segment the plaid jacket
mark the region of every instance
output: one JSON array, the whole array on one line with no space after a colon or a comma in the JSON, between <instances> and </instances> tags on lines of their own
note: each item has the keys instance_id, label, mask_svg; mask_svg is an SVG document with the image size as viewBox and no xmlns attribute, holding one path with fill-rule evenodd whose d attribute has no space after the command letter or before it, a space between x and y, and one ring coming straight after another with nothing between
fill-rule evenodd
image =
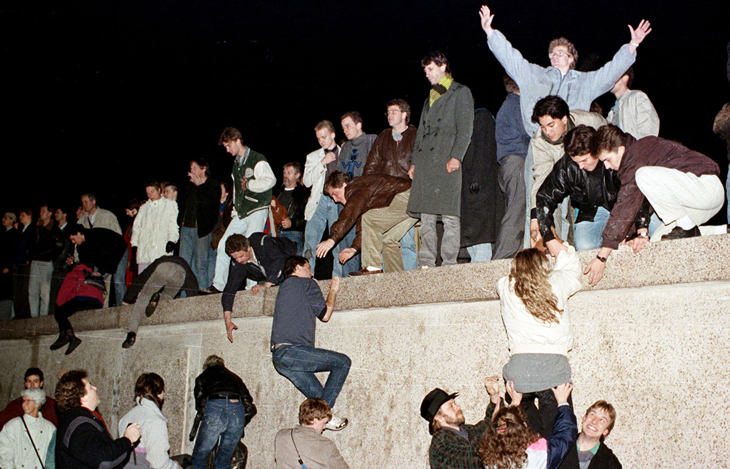
<instances>
[{"instance_id":1,"label":"plaid jacket","mask_svg":"<svg viewBox=\"0 0 730 469\"><path fill-rule=\"evenodd\" d=\"M490 424L496 406L490 402L486 410L485 419L474 425L465 424L461 427L468 432L469 437L468 441L451 430L443 428L436 431L433 436L429 451L431 469L483 469L484 465L480 462L477 452L478 446Z\"/></svg>"}]
</instances>

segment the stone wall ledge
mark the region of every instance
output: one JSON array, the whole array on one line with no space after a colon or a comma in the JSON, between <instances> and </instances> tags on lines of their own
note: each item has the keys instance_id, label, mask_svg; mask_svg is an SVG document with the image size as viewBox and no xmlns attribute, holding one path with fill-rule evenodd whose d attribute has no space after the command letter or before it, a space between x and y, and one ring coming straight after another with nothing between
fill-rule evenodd
<instances>
[{"instance_id":1,"label":"stone wall ledge","mask_svg":"<svg viewBox=\"0 0 730 469\"><path fill-rule=\"evenodd\" d=\"M469 302L498 299L495 288L496 281L509 272L509 259L484 263L466 264L429 269L343 279L337 303L337 310L342 311L452 302ZM589 287L587 277L583 277L584 291L593 291L730 280L730 235L726 234L649 244L642 252L635 254L626 246L612 253L608 261L603 280L594 288ZM161 301L153 317L143 319L143 325L177 324L221 319L220 294L192 298ZM77 313L71 319L74 329L80 331L126 329L129 322L132 305ZM0 322L0 340L26 339L59 333L54 317L45 317ZM249 292L241 292L236 296L233 318L272 316L278 287L266 289L256 297ZM596 256L596 250L578 253L584 266ZM321 281L320 285L326 294L329 281Z\"/></svg>"}]
</instances>

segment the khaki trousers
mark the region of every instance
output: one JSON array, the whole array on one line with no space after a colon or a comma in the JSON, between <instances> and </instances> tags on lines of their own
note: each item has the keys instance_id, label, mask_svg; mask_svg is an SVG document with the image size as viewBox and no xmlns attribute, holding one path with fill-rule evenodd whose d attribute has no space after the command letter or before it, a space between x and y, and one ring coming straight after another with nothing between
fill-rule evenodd
<instances>
[{"instance_id":1,"label":"khaki trousers","mask_svg":"<svg viewBox=\"0 0 730 469\"><path fill-rule=\"evenodd\" d=\"M396 195L391 204L387 207L367 211L361 218L362 224L361 232L362 236L362 266L379 268L384 264L384 272L404 271L403 267L400 240L418 220L408 215L407 211L410 189Z\"/></svg>"}]
</instances>

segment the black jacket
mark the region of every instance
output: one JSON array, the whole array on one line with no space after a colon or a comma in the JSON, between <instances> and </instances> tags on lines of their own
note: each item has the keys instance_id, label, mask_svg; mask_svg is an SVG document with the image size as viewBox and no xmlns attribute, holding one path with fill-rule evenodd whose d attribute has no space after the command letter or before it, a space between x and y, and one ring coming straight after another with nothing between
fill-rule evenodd
<instances>
[{"instance_id":1,"label":"black jacket","mask_svg":"<svg viewBox=\"0 0 730 469\"><path fill-rule=\"evenodd\" d=\"M103 274L114 274L118 265L124 254L127 248L126 242L122 236L111 230L102 228L95 228L85 230L85 242L78 246L77 250L80 262L85 265L92 268L96 268Z\"/></svg>"},{"instance_id":2,"label":"black jacket","mask_svg":"<svg viewBox=\"0 0 730 469\"><path fill-rule=\"evenodd\" d=\"M198 376L195 381L194 393L197 412L202 412L208 399L212 396L228 396L232 398L240 399L245 409L246 421L247 425L257 413L256 407L253 403L253 400L246 386L240 377L221 365L214 365L209 367Z\"/></svg>"},{"instance_id":3,"label":"black jacket","mask_svg":"<svg viewBox=\"0 0 730 469\"><path fill-rule=\"evenodd\" d=\"M135 303L137 297L152 275L161 264L168 263L174 263L179 265L185 269L185 277L180 291L185 291L187 297L197 296L199 288L198 282L196 277L188 263L182 257L176 256L162 256L149 265L144 271L133 280L124 297L124 303ZM165 286L161 284L159 287Z\"/></svg>"},{"instance_id":4,"label":"black jacket","mask_svg":"<svg viewBox=\"0 0 730 469\"><path fill-rule=\"evenodd\" d=\"M461 226L461 247L467 247L479 244L496 242L504 211L504 196L499 188L498 179L498 171L497 152L495 132L495 119L487 109L476 109L474 119L474 125L471 142L467 150L462 163Z\"/></svg>"},{"instance_id":5,"label":"black jacket","mask_svg":"<svg viewBox=\"0 0 730 469\"><path fill-rule=\"evenodd\" d=\"M588 469L621 469L622 466L618 459L610 449L603 443L601 443L598 450L591 460ZM579 469L578 453L576 444L573 444L558 469Z\"/></svg>"},{"instance_id":6,"label":"black jacket","mask_svg":"<svg viewBox=\"0 0 730 469\"><path fill-rule=\"evenodd\" d=\"M128 458L132 448L130 440L124 437L113 440L104 423L94 413L83 407L76 407L60 414L56 436L56 445L55 452L57 469L97 469L101 467L108 469L121 468Z\"/></svg>"},{"instance_id":7,"label":"black jacket","mask_svg":"<svg viewBox=\"0 0 730 469\"><path fill-rule=\"evenodd\" d=\"M31 224L24 231L22 225L19 225L15 255L13 263L19 265L30 264L32 249L33 251L36 238L36 226Z\"/></svg>"},{"instance_id":8,"label":"black jacket","mask_svg":"<svg viewBox=\"0 0 730 469\"><path fill-rule=\"evenodd\" d=\"M267 281L275 285L283 281L282 272L285 260L296 254L296 243L286 238L277 238L261 233L254 233L248 238L256 259L263 269L263 271L255 264L251 262L245 264L241 264L230 259L228 279L221 298L221 302L224 311L232 311L235 296L238 291L245 288L247 278L257 282Z\"/></svg>"},{"instance_id":9,"label":"black jacket","mask_svg":"<svg viewBox=\"0 0 730 469\"><path fill-rule=\"evenodd\" d=\"M32 251L31 258L38 261L51 262L55 260L62 251L64 246L63 239L63 233L54 221L51 221L49 226L36 226L36 241Z\"/></svg>"},{"instance_id":10,"label":"black jacket","mask_svg":"<svg viewBox=\"0 0 730 469\"><path fill-rule=\"evenodd\" d=\"M541 234L545 242L555 239L551 229L554 225L553 213L566 197L570 197L571 206L579 210L576 223L587 221L592 222L599 207L603 207L610 212L615 204L621 184L616 172L605 168L601 163L591 172L583 170L565 153L562 158L554 165L552 170L538 191L535 212L531 215L538 220ZM650 210L647 204L639 214L638 228L648 226L650 213L645 213Z\"/></svg>"},{"instance_id":11,"label":"black jacket","mask_svg":"<svg viewBox=\"0 0 730 469\"><path fill-rule=\"evenodd\" d=\"M191 182L186 185L185 196L184 202L181 206L180 217L181 224L183 224L185 217L185 212L191 209L194 197L197 205L195 209L196 217L196 224L199 238L205 237L212 232L218 222L221 192L221 187L219 181L209 176L204 184L196 186Z\"/></svg>"},{"instance_id":12,"label":"black jacket","mask_svg":"<svg viewBox=\"0 0 730 469\"><path fill-rule=\"evenodd\" d=\"M290 202L285 205L292 227L285 229L281 227L276 227L281 231L304 231L305 226L304 213L309 196L309 190L298 183L292 191L292 196ZM283 186L276 195L277 199L283 193L285 192Z\"/></svg>"}]
</instances>

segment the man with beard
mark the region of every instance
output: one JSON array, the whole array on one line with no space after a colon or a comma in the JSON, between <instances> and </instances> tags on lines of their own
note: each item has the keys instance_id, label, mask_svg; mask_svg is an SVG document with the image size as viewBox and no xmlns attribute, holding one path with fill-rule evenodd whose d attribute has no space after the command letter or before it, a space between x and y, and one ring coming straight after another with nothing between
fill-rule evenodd
<instances>
[{"instance_id":1,"label":"man with beard","mask_svg":"<svg viewBox=\"0 0 730 469\"><path fill-rule=\"evenodd\" d=\"M490 402L487 408L485 418L475 425L465 424L465 419L460 406L455 401L458 393L449 394L438 387L434 389L423 399L421 406L421 415L429 424L429 431L433 436L429 451L430 464L432 469L483 469L477 451L479 444L488 428L494 413L499 407L501 400L499 394L499 377L493 376L485 379L485 387L490 397Z\"/></svg>"}]
</instances>

